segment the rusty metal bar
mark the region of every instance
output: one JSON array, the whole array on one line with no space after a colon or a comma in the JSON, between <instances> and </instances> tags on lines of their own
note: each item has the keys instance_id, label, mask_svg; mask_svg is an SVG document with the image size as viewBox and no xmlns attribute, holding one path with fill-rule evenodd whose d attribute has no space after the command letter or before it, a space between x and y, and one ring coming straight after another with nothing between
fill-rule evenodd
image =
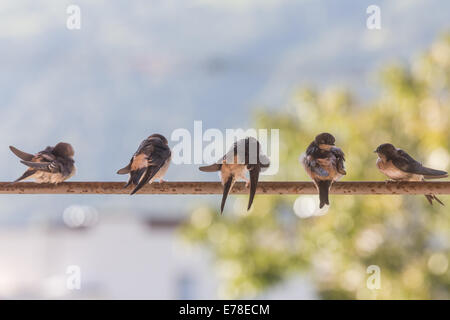
<instances>
[{"instance_id":1,"label":"rusty metal bar","mask_svg":"<svg viewBox=\"0 0 450 320\"><path fill-rule=\"evenodd\" d=\"M379 195L384 194L450 194L450 181L416 182L353 181L349 182L336 182L331 189L332 194L364 195L371 194ZM25 182L13 184L6 182L0 182L0 194L128 194L133 188L123 189L124 182L65 182L58 185L42 184L38 184L30 182ZM160 184L156 183L144 186L137 194L222 194L222 185L218 182L165 182ZM260 182L258 185L257 194L263 194L293 195L298 194L318 194L312 182ZM233 188L232 194L247 194L248 190L243 182L237 182Z\"/></svg>"}]
</instances>

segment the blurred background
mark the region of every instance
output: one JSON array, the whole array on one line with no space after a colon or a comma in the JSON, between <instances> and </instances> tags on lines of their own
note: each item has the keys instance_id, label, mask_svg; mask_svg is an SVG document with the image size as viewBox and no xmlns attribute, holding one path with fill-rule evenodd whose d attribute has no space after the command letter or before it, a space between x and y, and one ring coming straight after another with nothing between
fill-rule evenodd
<instances>
[{"instance_id":1,"label":"blurred background","mask_svg":"<svg viewBox=\"0 0 450 320\"><path fill-rule=\"evenodd\" d=\"M193 129L194 119L203 121L203 128L253 128L280 129L280 172L266 180L304 180L308 179L297 159L318 131L331 131L347 155L348 180L385 180L375 167L374 147L388 140L435 169L450 170L450 146L450 2L442 0L351 1L273 0L231 0L101 1L3 0L0 4L0 164L0 181L13 181L25 170L8 148L9 144L32 153L63 140L73 144L78 172L72 181L125 181L114 173L126 164L142 140L155 131L169 137L175 128ZM230 196L223 217L218 214L220 196L32 195L0 195L0 298L137 299L261 298L266 299L450 299L450 219L448 207L430 206L422 196L332 196L329 211L317 211L317 196L257 196L252 211L245 212L246 197ZM201 174L194 165L172 165L165 179L170 181L217 180L217 174ZM366 7L374 4L381 8L381 30L368 30ZM78 5L81 11L81 29L69 30L66 25L68 5ZM381 278L379 290L368 287L368 266L379 266ZM80 289L69 286L71 265L80 268ZM450 196L440 197L450 205Z\"/></svg>"}]
</instances>

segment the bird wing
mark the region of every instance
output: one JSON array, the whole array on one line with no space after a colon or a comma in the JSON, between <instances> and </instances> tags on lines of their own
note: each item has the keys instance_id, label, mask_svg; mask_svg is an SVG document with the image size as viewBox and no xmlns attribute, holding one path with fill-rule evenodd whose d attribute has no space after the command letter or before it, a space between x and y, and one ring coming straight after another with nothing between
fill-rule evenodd
<instances>
[{"instance_id":1,"label":"bird wing","mask_svg":"<svg viewBox=\"0 0 450 320\"><path fill-rule=\"evenodd\" d=\"M61 172L61 168L58 162L59 161L43 162L27 161L21 160L20 162L25 165L33 169L34 169L51 173L57 173Z\"/></svg>"},{"instance_id":2,"label":"bird wing","mask_svg":"<svg viewBox=\"0 0 450 320\"><path fill-rule=\"evenodd\" d=\"M145 170L139 169L135 171L130 171L130 176L134 173L138 175L138 184L131 193L132 194L136 193L142 187L151 180L170 158L171 154L170 148L166 145L159 139L153 139L149 140L145 140L149 143L143 143L138 150L137 155L138 156L142 154L146 155L147 162Z\"/></svg>"},{"instance_id":3,"label":"bird wing","mask_svg":"<svg viewBox=\"0 0 450 320\"><path fill-rule=\"evenodd\" d=\"M21 160L20 162L30 168L40 171L51 173L61 173L61 164L53 153L52 154L53 148L48 146L45 150L41 151L35 155L34 155L32 159L28 160Z\"/></svg>"},{"instance_id":4,"label":"bird wing","mask_svg":"<svg viewBox=\"0 0 450 320\"><path fill-rule=\"evenodd\" d=\"M391 160L395 167L405 172L411 173L415 173L420 174L420 171L422 167L422 164L413 158L406 152L402 150L398 150L397 152L397 156L393 158Z\"/></svg>"},{"instance_id":5,"label":"bird wing","mask_svg":"<svg viewBox=\"0 0 450 320\"><path fill-rule=\"evenodd\" d=\"M343 161L345 161L345 155L341 148L336 147L332 147L330 151L339 159Z\"/></svg>"},{"instance_id":6,"label":"bird wing","mask_svg":"<svg viewBox=\"0 0 450 320\"><path fill-rule=\"evenodd\" d=\"M319 162L312 158L311 156L307 155L304 159L303 164L304 162L305 169L311 173L313 175L317 175L323 177L327 177L329 176L329 172L320 165Z\"/></svg>"},{"instance_id":7,"label":"bird wing","mask_svg":"<svg viewBox=\"0 0 450 320\"><path fill-rule=\"evenodd\" d=\"M425 167L419 162L412 158L409 154L402 150L397 150L398 157L392 158L392 163L399 169L405 172L422 175L428 178L438 178L445 177L448 175L446 171L437 170Z\"/></svg>"},{"instance_id":8,"label":"bird wing","mask_svg":"<svg viewBox=\"0 0 450 320\"><path fill-rule=\"evenodd\" d=\"M121 174L121 175L130 173L131 169L131 165L133 160L133 158L132 158L127 166L118 170L117 173L117 174Z\"/></svg>"},{"instance_id":9,"label":"bird wing","mask_svg":"<svg viewBox=\"0 0 450 320\"><path fill-rule=\"evenodd\" d=\"M345 162L345 155L343 151L339 148L338 147L334 147L329 150L333 153L336 159L335 166L336 164L336 169L339 173L344 175L346 174L344 162Z\"/></svg>"},{"instance_id":10,"label":"bird wing","mask_svg":"<svg viewBox=\"0 0 450 320\"><path fill-rule=\"evenodd\" d=\"M227 153L220 158L217 162L210 165L204 166L199 167L199 170L205 172L216 172L221 170L222 168L222 164L225 163L230 162L231 159L235 159L233 161L237 158L233 155L235 155L235 146L233 146Z\"/></svg>"},{"instance_id":11,"label":"bird wing","mask_svg":"<svg viewBox=\"0 0 450 320\"><path fill-rule=\"evenodd\" d=\"M31 161L35 155L27 153L22 151L18 149L13 146L9 146L10 149L16 156L25 161Z\"/></svg>"},{"instance_id":12,"label":"bird wing","mask_svg":"<svg viewBox=\"0 0 450 320\"><path fill-rule=\"evenodd\" d=\"M446 178L448 177L448 173L444 171L432 169L424 167L424 168L427 173L423 174L424 178L427 179L433 179Z\"/></svg>"},{"instance_id":13,"label":"bird wing","mask_svg":"<svg viewBox=\"0 0 450 320\"><path fill-rule=\"evenodd\" d=\"M71 159L68 164L69 168L64 167L63 160L59 161L57 157L52 153L54 147L48 147L44 150L34 155L23 152L12 146L10 146L11 151L22 160L20 162L25 165L29 167L22 176L15 180L14 182L16 182L27 178L39 171L50 173L62 173L63 175L67 175L71 173L70 165L74 166L73 165L73 161Z\"/></svg>"},{"instance_id":14,"label":"bird wing","mask_svg":"<svg viewBox=\"0 0 450 320\"><path fill-rule=\"evenodd\" d=\"M323 177L327 177L330 175L328 171L320 165L319 161L317 160L323 158L323 153L322 155L321 151L313 141L308 147L306 151L306 155L303 159L303 162L305 169L310 176L314 176L315 175Z\"/></svg>"}]
</instances>

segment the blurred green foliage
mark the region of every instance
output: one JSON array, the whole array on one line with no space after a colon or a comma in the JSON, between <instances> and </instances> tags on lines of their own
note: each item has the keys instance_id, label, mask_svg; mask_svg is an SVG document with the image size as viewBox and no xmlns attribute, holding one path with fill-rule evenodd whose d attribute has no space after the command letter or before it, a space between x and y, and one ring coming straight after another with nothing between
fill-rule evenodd
<instances>
[{"instance_id":1,"label":"blurred green foliage","mask_svg":"<svg viewBox=\"0 0 450 320\"><path fill-rule=\"evenodd\" d=\"M218 212L218 205L214 207L201 206L194 210L188 222L182 228L182 235L191 242L204 246L212 253L221 280L220 297L233 298L256 296L299 272L312 281L320 298L330 299L411 299L450 298L449 246L450 242L450 214L448 208L437 205L430 207L423 196L331 196L331 206L326 215L316 215L301 219L292 207L298 197L298 212L313 199L318 202L317 196L257 196L252 209L248 214L245 209L247 197L232 196L222 217ZM448 169L450 144L450 33L440 38L423 54L407 65L389 65L380 72L381 91L370 103L360 103L349 91L333 88L320 92L309 89L298 89L284 111L258 111L254 118L258 128L280 128L280 172L275 176L266 178L273 180L308 180L298 159L317 133L325 131L333 133L337 139L337 143L346 153L347 176L342 180L385 180L375 167L376 156L372 151L381 143L390 142L406 151L424 163L442 169ZM381 271L381 289L369 290L366 285L368 265L378 265ZM441 196L442 200L450 205L449 196Z\"/></svg>"}]
</instances>

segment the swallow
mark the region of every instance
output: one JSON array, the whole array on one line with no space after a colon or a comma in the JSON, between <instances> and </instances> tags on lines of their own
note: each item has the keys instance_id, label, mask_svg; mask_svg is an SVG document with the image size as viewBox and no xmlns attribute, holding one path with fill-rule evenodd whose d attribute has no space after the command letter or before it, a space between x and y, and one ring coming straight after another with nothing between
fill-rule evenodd
<instances>
[{"instance_id":1,"label":"swallow","mask_svg":"<svg viewBox=\"0 0 450 320\"><path fill-rule=\"evenodd\" d=\"M269 167L270 163L269 158L260 152L260 145L259 141L252 137L247 137L247 138L236 141L227 153L218 161L212 165L200 167L199 170L206 172L215 172L219 170L223 187L223 194L221 204L221 214L223 211L227 197L235 182L239 179L246 181L246 186L248 189L250 183L249 201L247 211L251 208L255 195L260 173ZM245 176L248 171L250 179Z\"/></svg>"},{"instance_id":2,"label":"swallow","mask_svg":"<svg viewBox=\"0 0 450 320\"><path fill-rule=\"evenodd\" d=\"M377 147L377 148L374 152L378 154L378 158L376 164L379 170L390 179L394 181L424 181L427 179L436 179L448 177L448 173L444 171L424 167L421 163L417 161L404 151L395 147L391 143L386 143ZM428 194L424 196L432 206L434 200L443 205L445 204L433 194Z\"/></svg>"},{"instance_id":3,"label":"swallow","mask_svg":"<svg viewBox=\"0 0 450 320\"><path fill-rule=\"evenodd\" d=\"M329 191L332 184L346 174L344 163L345 161L345 156L342 150L335 146L335 138L330 133L321 133L315 137L314 141L307 148L305 156L302 159L302 163L308 175L310 176L319 192L320 208L323 208L324 205L329 205Z\"/></svg>"},{"instance_id":4,"label":"swallow","mask_svg":"<svg viewBox=\"0 0 450 320\"><path fill-rule=\"evenodd\" d=\"M129 193L133 195L147 183L152 183L155 179L159 179L160 184L164 181L163 178L169 167L171 160L171 151L168 145L168 140L163 135L157 134L153 134L143 141L142 141L138 149L134 154L127 166L117 171L117 174L129 174L129 179L123 188L125 188L132 184L136 187Z\"/></svg>"},{"instance_id":5,"label":"swallow","mask_svg":"<svg viewBox=\"0 0 450 320\"><path fill-rule=\"evenodd\" d=\"M74 154L74 149L69 143L60 142L55 147L48 146L45 150L41 151L34 155L22 151L12 146L9 147L12 152L21 160L20 162L29 168L17 179L13 183L27 179L34 179L38 183L49 183L58 184L68 179L75 174L76 169L75 167L73 158Z\"/></svg>"}]
</instances>

